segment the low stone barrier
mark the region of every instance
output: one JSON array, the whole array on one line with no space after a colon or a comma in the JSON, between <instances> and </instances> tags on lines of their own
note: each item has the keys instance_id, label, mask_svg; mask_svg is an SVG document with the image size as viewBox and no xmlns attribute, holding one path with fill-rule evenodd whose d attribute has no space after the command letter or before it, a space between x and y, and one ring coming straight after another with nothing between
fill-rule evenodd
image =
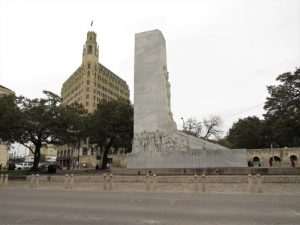
<instances>
[{"instance_id":1,"label":"low stone barrier","mask_svg":"<svg viewBox=\"0 0 300 225\"><path fill-rule=\"evenodd\" d=\"M194 177L194 191L197 192L199 191L198 178L197 174L195 174Z\"/></svg>"},{"instance_id":2,"label":"low stone barrier","mask_svg":"<svg viewBox=\"0 0 300 225\"><path fill-rule=\"evenodd\" d=\"M1 174L0 177L0 187L5 186L9 185L8 184L8 174Z\"/></svg>"},{"instance_id":3,"label":"low stone barrier","mask_svg":"<svg viewBox=\"0 0 300 225\"><path fill-rule=\"evenodd\" d=\"M263 192L263 188L262 179L263 179L261 175L259 174L257 174L256 177L256 190L258 193L262 193Z\"/></svg>"},{"instance_id":4,"label":"low stone barrier","mask_svg":"<svg viewBox=\"0 0 300 225\"><path fill-rule=\"evenodd\" d=\"M4 187L2 186L6 187L8 184L8 174L3 174L3 172L0 176L0 187Z\"/></svg>"},{"instance_id":5,"label":"low stone barrier","mask_svg":"<svg viewBox=\"0 0 300 225\"><path fill-rule=\"evenodd\" d=\"M4 174L1 174L0 177L0 187L3 186L4 182Z\"/></svg>"},{"instance_id":6,"label":"low stone barrier","mask_svg":"<svg viewBox=\"0 0 300 225\"><path fill-rule=\"evenodd\" d=\"M218 176L220 175L209 176L202 174L200 175L196 174L189 176L159 176L155 174L148 174L144 176L113 176L112 174L108 175L88 176L76 176L67 174L63 176L33 175L33 174L27 177L28 182L30 189L39 188L40 183L45 188L63 188L67 190L74 188L76 183L76 189L81 189L93 190L93 188L100 190L114 191L131 190L148 191L183 191L199 193L200 192L211 192L217 190L231 190L239 192L260 193L264 192L263 188L266 184L265 192L269 192L269 187L275 187L280 185L272 185L276 183L281 184L296 183L300 184L300 176L263 176L255 174L255 175L250 174L246 176ZM3 185L5 179L2 175ZM12 181L10 185L15 185Z\"/></svg>"},{"instance_id":7,"label":"low stone barrier","mask_svg":"<svg viewBox=\"0 0 300 225\"><path fill-rule=\"evenodd\" d=\"M73 189L74 187L75 179L74 174L70 174L69 176L69 174L65 174L64 179L64 189Z\"/></svg>"},{"instance_id":8,"label":"low stone barrier","mask_svg":"<svg viewBox=\"0 0 300 225\"><path fill-rule=\"evenodd\" d=\"M146 178L145 182L146 186L146 191L150 191L150 179L149 174L146 174Z\"/></svg>"},{"instance_id":9,"label":"low stone barrier","mask_svg":"<svg viewBox=\"0 0 300 225\"><path fill-rule=\"evenodd\" d=\"M4 186L7 186L8 184L8 174L5 174L4 177Z\"/></svg>"},{"instance_id":10,"label":"low stone barrier","mask_svg":"<svg viewBox=\"0 0 300 225\"><path fill-rule=\"evenodd\" d=\"M151 190L156 191L157 191L157 178L156 174L153 174L153 189Z\"/></svg>"},{"instance_id":11,"label":"low stone barrier","mask_svg":"<svg viewBox=\"0 0 300 225\"><path fill-rule=\"evenodd\" d=\"M300 175L300 167L293 168L283 167L274 167L270 168L258 167L236 167L232 168L188 168L182 169L178 168L162 169L136 169L112 168L112 173L116 175L146 175L147 173L151 174L155 174L160 176L165 175L169 176L170 175L192 175L196 174L217 175L246 175L250 174L273 175Z\"/></svg>"},{"instance_id":12,"label":"low stone barrier","mask_svg":"<svg viewBox=\"0 0 300 225\"><path fill-rule=\"evenodd\" d=\"M144 184L145 182L145 190L148 192L152 190L153 191L157 191L158 185L158 183L176 183L174 180L171 182L162 182L160 179L160 182L157 181L162 177L160 177L155 174L154 173L152 177L150 174L146 174L145 178L143 181ZM190 191L199 192L199 179L197 174L196 174L191 178L193 179L192 183L194 184L193 187L194 188ZM201 178L202 186L201 190L202 192L206 192L206 178L205 174L202 174ZM132 183L136 183L134 182L129 182ZM185 182L181 182L179 183L183 183ZM174 176L173 178L175 178ZM120 180L119 181L120 183Z\"/></svg>"},{"instance_id":13,"label":"low stone barrier","mask_svg":"<svg viewBox=\"0 0 300 225\"><path fill-rule=\"evenodd\" d=\"M66 174L63 176L59 176L55 175L51 176L39 175L33 175L26 177L29 182L30 188L38 188L41 181L44 186L46 182L57 183L61 183L66 190L74 188L75 181L83 184L93 182L103 184L103 190L110 190L108 191L118 190L122 183L126 186L129 184L144 184L145 189L142 189L147 192L152 191L154 192L158 190L166 190L167 184L173 185L177 183L178 186L183 185L182 187L187 191L196 192L210 192L212 188L219 184L224 184L229 185L234 184L238 185L241 184L245 191L249 193L263 193L263 183L300 183L300 176L295 175L285 176L274 176L276 175L262 176L259 174L254 175L250 174L248 176L234 175L229 176L221 175L208 176L204 174L199 175L195 174L192 176L159 176L155 174L147 174L144 176L119 176L121 175L113 176L112 174L108 175L82 176L77 176ZM116 183L115 188L114 183Z\"/></svg>"},{"instance_id":14,"label":"low stone barrier","mask_svg":"<svg viewBox=\"0 0 300 225\"><path fill-rule=\"evenodd\" d=\"M250 173L248 176L248 191L249 193L253 193L254 192L254 188L253 177Z\"/></svg>"},{"instance_id":15,"label":"low stone barrier","mask_svg":"<svg viewBox=\"0 0 300 225\"><path fill-rule=\"evenodd\" d=\"M107 188L106 184L107 182L106 174L104 174L103 177L103 189L106 190Z\"/></svg>"},{"instance_id":16,"label":"low stone barrier","mask_svg":"<svg viewBox=\"0 0 300 225\"><path fill-rule=\"evenodd\" d=\"M32 175L28 176L26 180L27 180L29 184L29 188L31 189L35 188L39 188L40 186L40 175L38 174L34 175L33 173Z\"/></svg>"},{"instance_id":17,"label":"low stone barrier","mask_svg":"<svg viewBox=\"0 0 300 225\"><path fill-rule=\"evenodd\" d=\"M35 188L39 188L39 174L36 174L35 184Z\"/></svg>"},{"instance_id":18,"label":"low stone barrier","mask_svg":"<svg viewBox=\"0 0 300 225\"><path fill-rule=\"evenodd\" d=\"M112 191L113 189L113 176L114 175L110 174L109 179L109 190Z\"/></svg>"},{"instance_id":19,"label":"low stone barrier","mask_svg":"<svg viewBox=\"0 0 300 225\"><path fill-rule=\"evenodd\" d=\"M202 192L206 192L206 175L204 174L202 174Z\"/></svg>"},{"instance_id":20,"label":"low stone barrier","mask_svg":"<svg viewBox=\"0 0 300 225\"><path fill-rule=\"evenodd\" d=\"M248 176L236 175L215 175L213 176L205 175L206 183L248 183ZM300 175L289 175L285 176L273 175L264 176L264 183L300 183ZM156 173L156 183L194 183L194 176L158 176ZM135 183L146 183L146 176L127 176L113 175L114 182ZM103 182L105 176L99 175L95 175L93 176L74 176L74 182ZM64 182L65 177L56 175L51 176L45 175L40 175L40 182ZM27 176L27 180L30 180L30 176Z\"/></svg>"},{"instance_id":21,"label":"low stone barrier","mask_svg":"<svg viewBox=\"0 0 300 225\"><path fill-rule=\"evenodd\" d=\"M113 174L110 174L108 177L105 173L103 176L103 181L102 179L103 185L103 190L107 190L107 182L108 184L108 188L111 192L113 189Z\"/></svg>"},{"instance_id":22,"label":"low stone barrier","mask_svg":"<svg viewBox=\"0 0 300 225\"><path fill-rule=\"evenodd\" d=\"M257 192L258 193L262 193L263 191L263 183L262 179L263 179L261 175L259 174L255 175L257 176L252 176L250 173L248 176L248 192L251 193Z\"/></svg>"}]
</instances>

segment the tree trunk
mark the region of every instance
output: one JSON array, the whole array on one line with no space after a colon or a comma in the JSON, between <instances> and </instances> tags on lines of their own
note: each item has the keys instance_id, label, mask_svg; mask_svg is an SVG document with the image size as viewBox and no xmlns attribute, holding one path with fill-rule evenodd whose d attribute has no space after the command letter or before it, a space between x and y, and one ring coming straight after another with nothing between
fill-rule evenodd
<instances>
[{"instance_id":1,"label":"tree trunk","mask_svg":"<svg viewBox=\"0 0 300 225\"><path fill-rule=\"evenodd\" d=\"M41 145L39 144L37 145L35 145L34 160L33 166L32 170L34 171L38 171L38 166L40 159L41 154L40 153Z\"/></svg>"},{"instance_id":2,"label":"tree trunk","mask_svg":"<svg viewBox=\"0 0 300 225\"><path fill-rule=\"evenodd\" d=\"M107 158L110 147L111 148L113 141L112 139L111 139L108 144L104 146L104 150L102 158L102 161L101 170L103 170L107 169Z\"/></svg>"}]
</instances>

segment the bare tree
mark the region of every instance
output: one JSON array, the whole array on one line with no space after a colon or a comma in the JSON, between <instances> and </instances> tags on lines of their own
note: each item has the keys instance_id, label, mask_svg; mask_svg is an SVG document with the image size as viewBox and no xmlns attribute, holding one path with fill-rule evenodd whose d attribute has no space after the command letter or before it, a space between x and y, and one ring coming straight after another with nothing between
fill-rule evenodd
<instances>
[{"instance_id":1,"label":"bare tree","mask_svg":"<svg viewBox=\"0 0 300 225\"><path fill-rule=\"evenodd\" d=\"M221 128L220 128L223 123L221 118L219 117L221 116L211 115L210 115L208 119L204 118L203 123L205 131L205 135L202 136L203 139L208 139L212 136L217 137L215 138L220 138L220 136L222 133L222 132Z\"/></svg>"},{"instance_id":2,"label":"bare tree","mask_svg":"<svg viewBox=\"0 0 300 225\"><path fill-rule=\"evenodd\" d=\"M183 118L182 117L183 122L183 132L189 135L196 136L194 137L199 137L201 136L202 126L201 122L198 122L196 118L190 117L192 118L190 118L186 121L183 120Z\"/></svg>"},{"instance_id":3,"label":"bare tree","mask_svg":"<svg viewBox=\"0 0 300 225\"><path fill-rule=\"evenodd\" d=\"M199 122L196 118L192 117L190 117L186 122L182 117L183 123L183 132L189 135L191 135L199 138L208 139L212 137L214 137L219 138L222 133L221 127L222 123L220 116L212 115L210 115L208 119L204 118L203 122Z\"/></svg>"}]
</instances>

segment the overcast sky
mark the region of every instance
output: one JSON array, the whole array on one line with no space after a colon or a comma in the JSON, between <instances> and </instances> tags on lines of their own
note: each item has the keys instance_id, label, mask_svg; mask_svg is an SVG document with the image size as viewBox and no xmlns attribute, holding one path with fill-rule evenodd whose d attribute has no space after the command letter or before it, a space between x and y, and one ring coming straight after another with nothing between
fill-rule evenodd
<instances>
[{"instance_id":1,"label":"overcast sky","mask_svg":"<svg viewBox=\"0 0 300 225\"><path fill-rule=\"evenodd\" d=\"M13 90L17 94L32 98L42 96L42 90L48 90L59 94L64 81L80 66L82 58L82 48L86 38L87 31L91 30L90 23L94 21L92 30L96 31L99 47L100 62L118 75L128 83L131 94L130 98L133 102L134 50L134 33L160 28L166 40L168 65L171 88L171 101L173 115L179 129L182 127L181 117L187 118L191 116L201 120L211 114L220 115L223 119L225 133L237 119L251 115L262 116L265 99L267 95L266 85L276 84L275 79L279 74L289 71L293 71L300 66L300 0L225 1L113 1L78 1L46 0L32 1L0 0L0 84Z\"/></svg>"}]
</instances>

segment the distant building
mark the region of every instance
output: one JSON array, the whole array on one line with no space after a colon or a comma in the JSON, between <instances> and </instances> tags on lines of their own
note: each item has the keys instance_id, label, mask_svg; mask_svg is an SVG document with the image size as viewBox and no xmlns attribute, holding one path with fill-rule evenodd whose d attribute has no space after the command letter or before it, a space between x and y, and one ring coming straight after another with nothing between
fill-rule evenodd
<instances>
[{"instance_id":1,"label":"distant building","mask_svg":"<svg viewBox=\"0 0 300 225\"><path fill-rule=\"evenodd\" d=\"M9 144L6 142L2 142L0 138L0 166L2 163L2 166L6 166L9 159ZM16 94L13 91L1 85L0 86L0 96L6 94Z\"/></svg>"},{"instance_id":2,"label":"distant building","mask_svg":"<svg viewBox=\"0 0 300 225\"><path fill-rule=\"evenodd\" d=\"M95 32L89 31L87 34L87 39L83 48L82 59L82 63L79 67L63 84L61 91L61 96L63 104L71 104L76 102L83 105L84 108L89 112L93 112L97 107L98 103L102 100L110 101L119 99L124 100L129 100L130 91L126 82L99 62L99 49L96 38L97 36ZM60 165L64 167L75 167L77 162L79 162L79 167L87 167L94 168L99 162L99 149L94 148L85 143L80 150L71 146L61 146L57 153L57 160Z\"/></svg>"},{"instance_id":3,"label":"distant building","mask_svg":"<svg viewBox=\"0 0 300 225\"><path fill-rule=\"evenodd\" d=\"M5 94L14 94L16 93L11 90L1 85L0 86L0 95Z\"/></svg>"},{"instance_id":4,"label":"distant building","mask_svg":"<svg viewBox=\"0 0 300 225\"><path fill-rule=\"evenodd\" d=\"M126 82L103 65L99 63L99 51L96 39L96 33L90 30L87 34L87 39L85 44L83 48L82 63L78 69L65 81L61 90L61 94L62 100L64 104L70 104L76 102L82 104L89 112L93 112L97 108L97 104L103 99L107 100L120 99L129 99L129 90L128 86Z\"/></svg>"}]
</instances>

